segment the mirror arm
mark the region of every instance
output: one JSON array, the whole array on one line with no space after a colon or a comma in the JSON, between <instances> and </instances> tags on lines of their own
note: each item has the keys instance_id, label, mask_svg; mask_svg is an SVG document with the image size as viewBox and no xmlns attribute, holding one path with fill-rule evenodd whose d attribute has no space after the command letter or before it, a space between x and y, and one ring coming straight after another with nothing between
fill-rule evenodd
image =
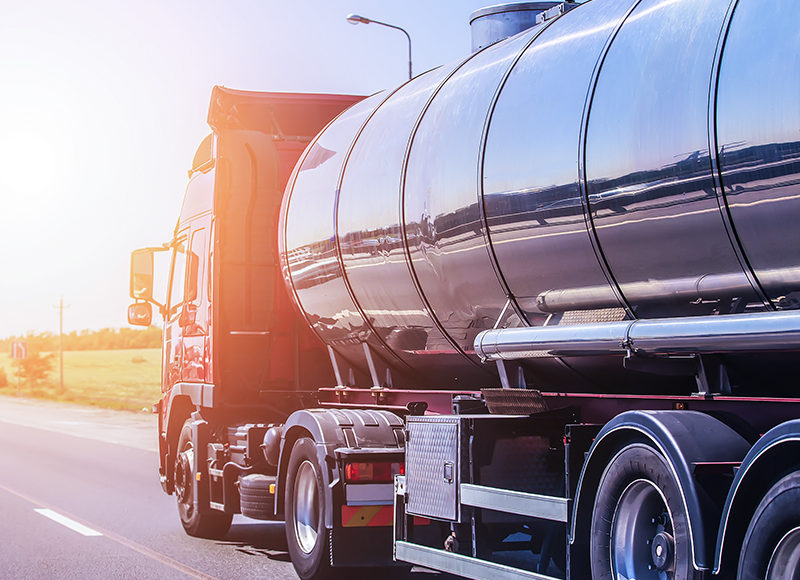
<instances>
[{"instance_id":1,"label":"mirror arm","mask_svg":"<svg viewBox=\"0 0 800 580\"><path fill-rule=\"evenodd\" d=\"M159 313L162 317L162 318L166 318L167 310L166 305L162 304L155 300L151 299L135 299L136 302L148 302L154 305L158 309Z\"/></svg>"},{"instance_id":2,"label":"mirror arm","mask_svg":"<svg viewBox=\"0 0 800 580\"><path fill-rule=\"evenodd\" d=\"M158 246L152 246L140 248L136 251L145 251L158 252L167 251L171 249L174 244L174 239L169 242L165 242Z\"/></svg>"}]
</instances>

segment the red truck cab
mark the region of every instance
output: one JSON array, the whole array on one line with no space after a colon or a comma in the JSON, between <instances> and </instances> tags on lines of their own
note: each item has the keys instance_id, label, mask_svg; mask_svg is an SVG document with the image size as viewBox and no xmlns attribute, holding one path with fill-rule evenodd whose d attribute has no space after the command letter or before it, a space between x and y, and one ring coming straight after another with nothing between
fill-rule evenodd
<instances>
[{"instance_id":1,"label":"red truck cab","mask_svg":"<svg viewBox=\"0 0 800 580\"><path fill-rule=\"evenodd\" d=\"M298 319L281 275L278 253L277 232L282 194L293 168L308 142L336 115L363 97L340 95L250 92L214 87L207 121L214 132L200 144L194 157L182 209L172 239L161 247L137 250L132 257L131 295L138 301L128 309L130 324L149 325L154 303L164 317L163 335L162 398L159 402L160 470L162 484L166 492L174 491L177 448L181 430L194 411L201 410L212 426L251 420L261 424L267 419L278 423L304 403L320 384L332 384L325 348ZM169 280L165 305L153 299L153 253L166 250L171 254ZM307 364L320 359L324 364Z\"/></svg>"}]
</instances>

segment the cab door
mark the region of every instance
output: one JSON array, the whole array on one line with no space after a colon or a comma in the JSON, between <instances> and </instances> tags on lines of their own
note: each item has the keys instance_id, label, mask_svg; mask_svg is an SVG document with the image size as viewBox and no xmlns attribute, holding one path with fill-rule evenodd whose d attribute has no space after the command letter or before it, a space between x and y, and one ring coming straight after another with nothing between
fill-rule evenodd
<instances>
[{"instance_id":1,"label":"cab door","mask_svg":"<svg viewBox=\"0 0 800 580\"><path fill-rule=\"evenodd\" d=\"M209 236L207 227L200 227L192 232L188 247L184 301L178 321L181 329L183 351L181 354L182 380L189 382L208 382L208 352L209 322L208 317L209 309L208 284L204 283L207 273L207 249Z\"/></svg>"}]
</instances>

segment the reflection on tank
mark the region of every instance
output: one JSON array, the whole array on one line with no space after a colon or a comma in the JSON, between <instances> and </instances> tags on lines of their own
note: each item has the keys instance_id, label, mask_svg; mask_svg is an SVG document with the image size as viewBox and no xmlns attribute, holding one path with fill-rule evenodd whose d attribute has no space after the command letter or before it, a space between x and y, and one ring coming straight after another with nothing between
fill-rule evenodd
<instances>
[{"instance_id":1,"label":"reflection on tank","mask_svg":"<svg viewBox=\"0 0 800 580\"><path fill-rule=\"evenodd\" d=\"M633 218L638 210L637 203L658 201L647 208L676 206L683 212L687 205L686 192L693 192L700 197L716 197L715 190L703 189L699 195L697 185L707 180L710 158L697 151L675 164L658 170L641 171L618 178L591 182L588 190L604 192L591 198L592 214L609 212ZM583 208L571 196L574 183L535 190L503 192L489 195L493 216L487 221L492 232L535 232L538 225L549 225L554 221L584 225ZM724 185L727 196L735 195L749 184L762 183L749 187L763 190L776 186L800 186L800 141L730 149L721 153L721 161L726 168ZM737 299L751 289L740 273L732 273L654 281L641 281L636 289L643 300L658 301L669 295L687 304L704 304L714 311L725 313L741 312L749 306ZM409 224L408 232L419 237L409 239L409 244L444 248L466 237L482 236L484 230L478 202L458 210ZM312 288L340 276L334 239L326 239L291 250L287 257L297 288ZM339 234L340 249L350 261L387 262L391 254L404 249L402 228L398 223L385 227ZM611 308L618 306L615 294L608 285L578 288L553 288L537 295L537 307L544 313ZM781 268L761 272L757 278L763 285L776 288L781 295L780 308L800 308L800 268ZM411 327L415 349L421 350L419 329ZM385 329L385 336L399 336L398 329Z\"/></svg>"},{"instance_id":2,"label":"reflection on tank","mask_svg":"<svg viewBox=\"0 0 800 580\"><path fill-rule=\"evenodd\" d=\"M687 203L686 192L701 192L698 198L715 197L717 192L707 186L711 158L703 152L695 151L683 160L661 169L635 172L618 178L590 181L587 190L601 192L590 195L592 214L596 215L604 212L623 213L636 210L635 205L643 201L663 200L663 207ZM494 193L486 197L486 203L493 207L488 222L490 229L500 228L504 231L534 228L533 221L544 226L560 218L572 218L561 223L583 222L583 204L572 195L576 184L571 183L541 188ZM747 183L786 177L778 185L796 185L800 183L800 142L765 145L733 150L723 150L720 156L726 170L724 183L726 194L735 194ZM477 204L436 218L437 231L452 231L454 235L459 232L474 231L480 224L476 220ZM777 184L770 183L762 186L762 190Z\"/></svg>"},{"instance_id":3,"label":"reflection on tank","mask_svg":"<svg viewBox=\"0 0 800 580\"><path fill-rule=\"evenodd\" d=\"M655 207L666 207L691 201L684 196L688 192L694 192L698 199L717 196L715 190L709 186L710 159L706 152L695 151L685 159L661 169L636 172L619 178L591 181L588 187L589 195L593 216L605 210L616 213L635 211L638 202L659 200L663 202ZM772 144L722 151L720 157L726 171L724 186L727 194L734 193L746 183L788 176L794 176L779 185L795 185L800 183L800 142ZM774 187L776 183L769 183L768 187Z\"/></svg>"},{"instance_id":4,"label":"reflection on tank","mask_svg":"<svg viewBox=\"0 0 800 580\"><path fill-rule=\"evenodd\" d=\"M355 232L349 232L343 235L340 231L339 241L342 254L355 258L363 257L378 258L383 261L388 261L390 254L394 251L403 248L403 233L398 223L387 227Z\"/></svg>"},{"instance_id":5,"label":"reflection on tank","mask_svg":"<svg viewBox=\"0 0 800 580\"><path fill-rule=\"evenodd\" d=\"M297 289L310 288L324 283L329 280L339 277L340 272L334 240L324 240L293 249L288 253L287 261L291 270L294 284Z\"/></svg>"},{"instance_id":6,"label":"reflection on tank","mask_svg":"<svg viewBox=\"0 0 800 580\"><path fill-rule=\"evenodd\" d=\"M730 314L763 309L761 303L746 303L739 298L751 290L750 284L742 285L743 277L739 274L725 274L721 275L706 275L696 278L686 277L653 282L643 280L636 289L640 294L640 300L658 302L669 296L688 304L702 305L715 314ZM586 310L606 308L613 308L616 303L616 297L608 285L568 289L554 289L541 293L537 297L537 305L543 312L556 313L577 310ZM763 284L783 288L784 292L780 304L782 309L800 308L800 268L785 268L761 272L759 279Z\"/></svg>"},{"instance_id":7,"label":"reflection on tank","mask_svg":"<svg viewBox=\"0 0 800 580\"><path fill-rule=\"evenodd\" d=\"M724 171L724 185L727 194L734 194L743 189L746 184L759 183L758 189L765 190L770 187L800 184L800 141L795 141L747 147L743 148L741 142L722 147L720 153L720 161Z\"/></svg>"}]
</instances>

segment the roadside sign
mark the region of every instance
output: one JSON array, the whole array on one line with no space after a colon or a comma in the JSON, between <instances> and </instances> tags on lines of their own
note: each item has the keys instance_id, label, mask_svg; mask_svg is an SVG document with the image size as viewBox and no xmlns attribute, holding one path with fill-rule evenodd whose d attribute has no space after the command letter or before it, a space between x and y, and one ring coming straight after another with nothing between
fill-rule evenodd
<instances>
[{"instance_id":1,"label":"roadside sign","mask_svg":"<svg viewBox=\"0 0 800 580\"><path fill-rule=\"evenodd\" d=\"M24 341L14 341L11 345L11 359L27 359L27 343Z\"/></svg>"}]
</instances>

